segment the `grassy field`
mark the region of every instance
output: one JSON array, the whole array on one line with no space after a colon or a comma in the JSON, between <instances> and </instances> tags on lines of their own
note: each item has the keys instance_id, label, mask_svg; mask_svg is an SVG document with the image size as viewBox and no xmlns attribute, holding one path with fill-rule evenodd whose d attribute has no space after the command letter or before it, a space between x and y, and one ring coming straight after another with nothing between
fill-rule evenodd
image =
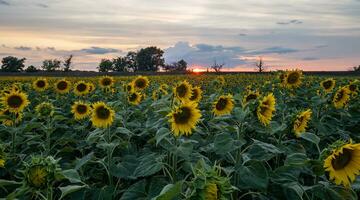
<instances>
[{"instance_id":1,"label":"grassy field","mask_svg":"<svg viewBox=\"0 0 360 200\"><path fill-rule=\"evenodd\" d=\"M160 200L185 199L197 200L254 199L303 199L307 200L334 199L357 199L360 192L360 137L360 103L359 90L360 82L358 76L337 76L330 74L319 76L304 74L300 71L287 71L268 74L227 74L223 75L209 74L134 76L61 77L7 76L0 77L0 189L0 198L19 199L112 199L133 200L137 199Z\"/></svg>"}]
</instances>

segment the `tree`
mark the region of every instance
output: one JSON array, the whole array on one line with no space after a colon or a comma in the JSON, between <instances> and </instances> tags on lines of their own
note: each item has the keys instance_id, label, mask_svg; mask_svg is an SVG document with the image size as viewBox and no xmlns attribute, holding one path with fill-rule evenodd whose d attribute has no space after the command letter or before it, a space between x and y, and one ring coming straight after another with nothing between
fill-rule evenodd
<instances>
[{"instance_id":1,"label":"tree","mask_svg":"<svg viewBox=\"0 0 360 200\"><path fill-rule=\"evenodd\" d=\"M115 58L112 60L113 66L113 71L121 72L125 72L128 71L129 65L129 60L128 62L127 57L117 57L119 58Z\"/></svg>"},{"instance_id":2,"label":"tree","mask_svg":"<svg viewBox=\"0 0 360 200\"><path fill-rule=\"evenodd\" d=\"M131 51L125 56L128 66L128 71L132 71L134 72L138 70L138 66L136 61L137 53L133 51Z\"/></svg>"},{"instance_id":3,"label":"tree","mask_svg":"<svg viewBox=\"0 0 360 200\"><path fill-rule=\"evenodd\" d=\"M61 65L61 61L56 59L50 60L52 59L47 59L49 60L44 60L42 65L41 68L46 71L50 72L51 71L55 71L59 69L60 69Z\"/></svg>"},{"instance_id":4,"label":"tree","mask_svg":"<svg viewBox=\"0 0 360 200\"><path fill-rule=\"evenodd\" d=\"M183 60L181 60L177 62L175 62L171 64L167 64L163 66L163 69L168 72L183 72L187 70L187 62L182 59Z\"/></svg>"},{"instance_id":5,"label":"tree","mask_svg":"<svg viewBox=\"0 0 360 200\"><path fill-rule=\"evenodd\" d=\"M33 72L37 72L39 70L37 68L32 65L29 66L24 70L29 73Z\"/></svg>"},{"instance_id":6,"label":"tree","mask_svg":"<svg viewBox=\"0 0 360 200\"><path fill-rule=\"evenodd\" d=\"M360 65L358 66L354 66L353 69L354 72L360 73Z\"/></svg>"},{"instance_id":7,"label":"tree","mask_svg":"<svg viewBox=\"0 0 360 200\"><path fill-rule=\"evenodd\" d=\"M71 71L73 54L72 56L72 54L66 59L65 60L63 64L64 69L62 69L66 72Z\"/></svg>"},{"instance_id":8,"label":"tree","mask_svg":"<svg viewBox=\"0 0 360 200\"><path fill-rule=\"evenodd\" d=\"M19 59L19 58L11 56L7 56L9 57L4 57L2 60L1 71L6 72L16 72L23 71L24 66L25 67L24 63L26 59L26 58Z\"/></svg>"},{"instance_id":9,"label":"tree","mask_svg":"<svg viewBox=\"0 0 360 200\"><path fill-rule=\"evenodd\" d=\"M259 72L264 72L265 70L264 62L263 61L262 57L260 57L258 62L254 65L256 65L256 70Z\"/></svg>"},{"instance_id":10,"label":"tree","mask_svg":"<svg viewBox=\"0 0 360 200\"><path fill-rule=\"evenodd\" d=\"M213 65L209 67L212 69L216 72L220 72L223 67L225 64L226 63L218 64L217 64L216 60L215 60Z\"/></svg>"},{"instance_id":11,"label":"tree","mask_svg":"<svg viewBox=\"0 0 360 200\"><path fill-rule=\"evenodd\" d=\"M158 71L160 67L162 67L165 65L163 55L164 51L159 48L152 46L154 47L149 47L140 49L137 53L136 58L137 69L135 71L137 70L142 71Z\"/></svg>"},{"instance_id":12,"label":"tree","mask_svg":"<svg viewBox=\"0 0 360 200\"><path fill-rule=\"evenodd\" d=\"M112 65L113 67L113 62L111 60L107 59L102 59L98 67L97 67L100 73L101 72L108 72L112 70L113 69Z\"/></svg>"}]
</instances>

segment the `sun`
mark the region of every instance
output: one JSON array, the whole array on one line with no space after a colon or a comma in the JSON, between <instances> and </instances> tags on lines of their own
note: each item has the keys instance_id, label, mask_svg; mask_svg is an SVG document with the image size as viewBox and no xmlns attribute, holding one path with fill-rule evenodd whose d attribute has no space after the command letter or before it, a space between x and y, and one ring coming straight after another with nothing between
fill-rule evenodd
<instances>
[{"instance_id":1,"label":"sun","mask_svg":"<svg viewBox=\"0 0 360 200\"><path fill-rule=\"evenodd\" d=\"M194 68L193 67L192 72L197 73L205 72L207 70L200 68Z\"/></svg>"}]
</instances>

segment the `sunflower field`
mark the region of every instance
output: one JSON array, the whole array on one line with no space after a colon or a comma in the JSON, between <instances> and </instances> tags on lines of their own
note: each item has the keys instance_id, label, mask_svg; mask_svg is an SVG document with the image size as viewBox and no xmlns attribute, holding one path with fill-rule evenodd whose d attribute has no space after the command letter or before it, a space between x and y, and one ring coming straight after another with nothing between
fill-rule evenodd
<instances>
[{"instance_id":1,"label":"sunflower field","mask_svg":"<svg viewBox=\"0 0 360 200\"><path fill-rule=\"evenodd\" d=\"M340 199L356 200L360 194L360 82L358 77L305 76L300 70L293 70L266 74L188 75L72 77L1 77L0 83L0 199L44 199L148 200L223 200L252 199L273 200L277 199L304 200Z\"/></svg>"}]
</instances>

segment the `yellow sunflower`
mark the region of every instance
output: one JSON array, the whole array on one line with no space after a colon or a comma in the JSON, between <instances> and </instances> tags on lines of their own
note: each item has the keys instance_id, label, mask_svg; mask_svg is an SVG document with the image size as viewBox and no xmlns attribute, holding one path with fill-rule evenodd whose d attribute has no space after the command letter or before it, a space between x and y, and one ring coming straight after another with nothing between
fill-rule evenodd
<instances>
[{"instance_id":1,"label":"yellow sunflower","mask_svg":"<svg viewBox=\"0 0 360 200\"><path fill-rule=\"evenodd\" d=\"M9 109L10 112L19 112L23 111L25 107L29 105L30 103L28 99L27 94L22 92L18 90L13 90L9 92L11 93L5 93L3 97L1 99L4 106Z\"/></svg>"},{"instance_id":2,"label":"yellow sunflower","mask_svg":"<svg viewBox=\"0 0 360 200\"><path fill-rule=\"evenodd\" d=\"M283 86L285 86L286 85L286 81L287 73L285 72L281 72L279 75L280 84Z\"/></svg>"},{"instance_id":3,"label":"yellow sunflower","mask_svg":"<svg viewBox=\"0 0 360 200\"><path fill-rule=\"evenodd\" d=\"M99 83L100 87L105 88L110 88L114 83L115 82L113 77L107 76L102 77L99 81Z\"/></svg>"},{"instance_id":4,"label":"yellow sunflower","mask_svg":"<svg viewBox=\"0 0 360 200\"><path fill-rule=\"evenodd\" d=\"M71 87L71 85L70 81L68 81L64 79L60 80L55 83L55 91L60 94L64 94L69 92Z\"/></svg>"},{"instance_id":5,"label":"yellow sunflower","mask_svg":"<svg viewBox=\"0 0 360 200\"><path fill-rule=\"evenodd\" d=\"M90 105L81 101L77 101L76 103L75 101L71 108L71 113L73 113L76 120L81 120L89 116L91 112L91 110Z\"/></svg>"},{"instance_id":6,"label":"yellow sunflower","mask_svg":"<svg viewBox=\"0 0 360 200\"><path fill-rule=\"evenodd\" d=\"M306 129L311 118L312 112L310 109L307 109L299 114L296 118L293 125L293 130L296 136L299 137L300 137L301 133L305 132Z\"/></svg>"},{"instance_id":7,"label":"yellow sunflower","mask_svg":"<svg viewBox=\"0 0 360 200\"><path fill-rule=\"evenodd\" d=\"M284 83L285 82L286 87L291 88L296 88L300 86L301 85L302 73L300 70L291 70L293 71L288 71L286 75L285 79Z\"/></svg>"},{"instance_id":8,"label":"yellow sunflower","mask_svg":"<svg viewBox=\"0 0 360 200\"><path fill-rule=\"evenodd\" d=\"M187 136L192 134L192 128L193 130L196 126L196 125L201 117L201 113L199 109L197 108L197 104L194 102L187 102L175 108L167 115L169 118L169 122L171 125L171 129L174 135L176 136L185 135Z\"/></svg>"},{"instance_id":9,"label":"yellow sunflower","mask_svg":"<svg viewBox=\"0 0 360 200\"><path fill-rule=\"evenodd\" d=\"M17 124L22 120L23 114L20 112L12 113L8 110L10 109L5 109L1 111L0 112L0 116L3 116L7 118L5 118L0 120L3 125L8 126L13 126L14 124L14 117L15 119L15 124Z\"/></svg>"},{"instance_id":10,"label":"yellow sunflower","mask_svg":"<svg viewBox=\"0 0 360 200\"><path fill-rule=\"evenodd\" d=\"M89 93L90 91L90 89L89 84L88 84L84 81L79 81L75 84L74 89L74 93L78 96L83 96Z\"/></svg>"},{"instance_id":11,"label":"yellow sunflower","mask_svg":"<svg viewBox=\"0 0 360 200\"><path fill-rule=\"evenodd\" d=\"M93 92L96 88L94 84L92 82L88 82L87 84L89 88L89 93Z\"/></svg>"},{"instance_id":12,"label":"yellow sunflower","mask_svg":"<svg viewBox=\"0 0 360 200\"><path fill-rule=\"evenodd\" d=\"M350 96L351 92L347 87L340 87L336 92L333 98L333 101L334 107L338 109L341 108L345 107L349 100L350 100Z\"/></svg>"},{"instance_id":13,"label":"yellow sunflower","mask_svg":"<svg viewBox=\"0 0 360 200\"><path fill-rule=\"evenodd\" d=\"M45 91L48 87L49 84L48 83L47 79L43 78L38 78L40 79L35 80L32 85L33 85L33 89L39 92Z\"/></svg>"},{"instance_id":14,"label":"yellow sunflower","mask_svg":"<svg viewBox=\"0 0 360 200\"><path fill-rule=\"evenodd\" d=\"M4 168L5 167L6 159L5 154L1 148L0 151L0 168Z\"/></svg>"},{"instance_id":15,"label":"yellow sunflower","mask_svg":"<svg viewBox=\"0 0 360 200\"><path fill-rule=\"evenodd\" d=\"M243 98L242 102L244 106L248 104L249 102L257 99L260 95L258 91L248 91L246 95Z\"/></svg>"},{"instance_id":16,"label":"yellow sunflower","mask_svg":"<svg viewBox=\"0 0 360 200\"><path fill-rule=\"evenodd\" d=\"M176 98L182 101L186 101L190 99L192 95L192 86L185 80L175 85L177 86L173 88L173 90L175 98Z\"/></svg>"},{"instance_id":17,"label":"yellow sunflower","mask_svg":"<svg viewBox=\"0 0 360 200\"><path fill-rule=\"evenodd\" d=\"M338 148L334 149L330 155L324 160L324 167L325 171L329 172L330 180L334 181L338 185L342 184L346 187L350 187L350 184L354 181L356 177L360 172L360 143L354 144L350 141L350 143L342 145Z\"/></svg>"},{"instance_id":18,"label":"yellow sunflower","mask_svg":"<svg viewBox=\"0 0 360 200\"><path fill-rule=\"evenodd\" d=\"M200 87L196 86L197 87L193 87L192 90L192 95L189 100L192 101L196 102L200 102L200 101L202 97L202 91Z\"/></svg>"},{"instance_id":19,"label":"yellow sunflower","mask_svg":"<svg viewBox=\"0 0 360 200\"><path fill-rule=\"evenodd\" d=\"M358 85L359 81L357 80L350 82L348 86L347 86L351 93L351 94L353 97L357 95L358 93L358 89L359 91Z\"/></svg>"},{"instance_id":20,"label":"yellow sunflower","mask_svg":"<svg viewBox=\"0 0 360 200\"><path fill-rule=\"evenodd\" d=\"M97 102L92 105L91 123L92 121L93 126L97 127L98 128L106 128L110 126L113 122L115 117L115 111L103 102Z\"/></svg>"},{"instance_id":21,"label":"yellow sunflower","mask_svg":"<svg viewBox=\"0 0 360 200\"><path fill-rule=\"evenodd\" d=\"M52 103L48 102L44 102L39 104L35 107L35 110L39 117L49 117L53 116L54 112L54 107Z\"/></svg>"},{"instance_id":22,"label":"yellow sunflower","mask_svg":"<svg viewBox=\"0 0 360 200\"><path fill-rule=\"evenodd\" d=\"M142 90L148 87L149 85L149 79L147 77L143 76L138 76L137 78L132 81L134 82L132 82L135 89L138 90Z\"/></svg>"},{"instance_id":23,"label":"yellow sunflower","mask_svg":"<svg viewBox=\"0 0 360 200\"><path fill-rule=\"evenodd\" d=\"M275 105L276 101L274 95L271 93L270 93L261 100L257 108L257 116L259 120L262 124L266 126L269 125L271 120L273 116L273 112L275 112Z\"/></svg>"},{"instance_id":24,"label":"yellow sunflower","mask_svg":"<svg viewBox=\"0 0 360 200\"><path fill-rule=\"evenodd\" d=\"M213 104L213 107L212 111L216 116L227 115L225 114L230 114L234 106L234 100L232 95L228 94L229 95L223 95L218 98Z\"/></svg>"},{"instance_id":25,"label":"yellow sunflower","mask_svg":"<svg viewBox=\"0 0 360 200\"><path fill-rule=\"evenodd\" d=\"M321 86L325 91L327 93L331 92L334 88L336 83L336 82L333 78L328 78L330 79L327 79L323 81L320 84Z\"/></svg>"},{"instance_id":26,"label":"yellow sunflower","mask_svg":"<svg viewBox=\"0 0 360 200\"><path fill-rule=\"evenodd\" d=\"M218 188L216 184L214 183L209 183L205 188L205 199L208 200L216 200L220 199L218 197Z\"/></svg>"},{"instance_id":27,"label":"yellow sunflower","mask_svg":"<svg viewBox=\"0 0 360 200\"><path fill-rule=\"evenodd\" d=\"M133 91L135 92L129 93L127 98L129 103L133 105L137 105L141 102L142 98L142 96L139 92Z\"/></svg>"}]
</instances>

